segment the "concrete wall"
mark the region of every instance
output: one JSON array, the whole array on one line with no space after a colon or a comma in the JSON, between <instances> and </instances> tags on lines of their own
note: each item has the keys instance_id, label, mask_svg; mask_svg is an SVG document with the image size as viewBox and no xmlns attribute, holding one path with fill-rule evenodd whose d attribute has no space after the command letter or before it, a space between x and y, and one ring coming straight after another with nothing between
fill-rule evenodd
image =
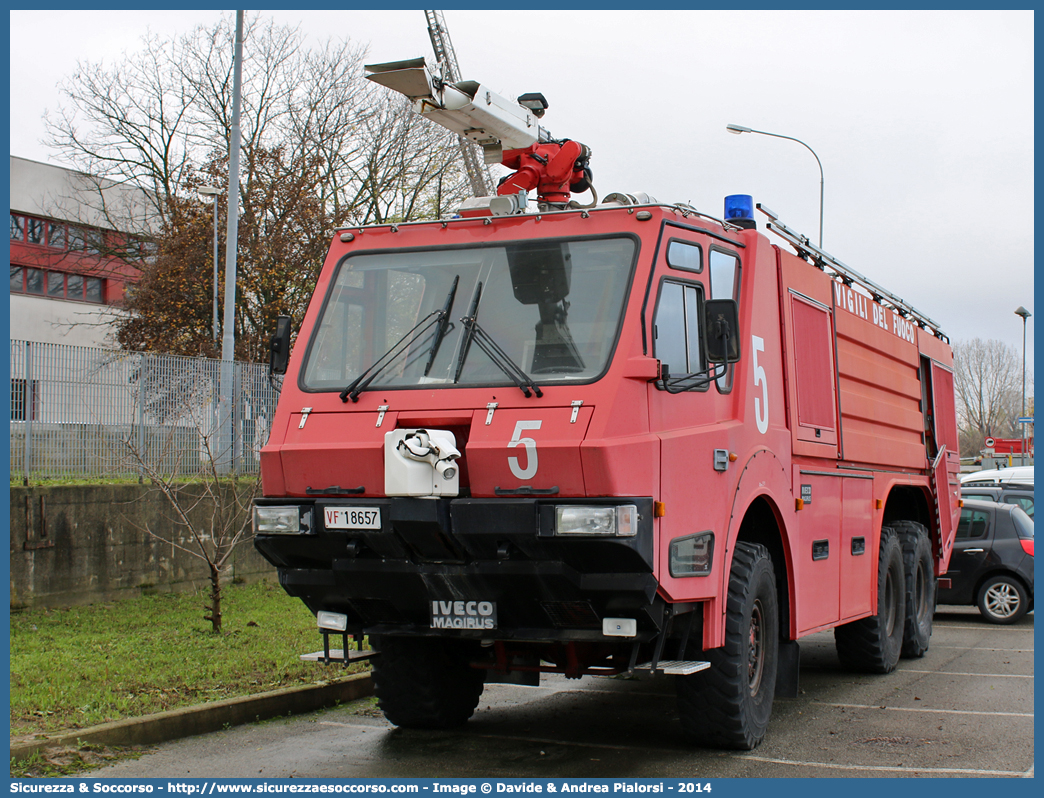
<instances>
[{"instance_id":1,"label":"concrete wall","mask_svg":"<svg viewBox=\"0 0 1044 798\"><path fill-rule=\"evenodd\" d=\"M156 203L152 195L141 189L102 178L95 178L68 168L22 158L10 155L10 210L40 216L98 227L133 232L143 231L158 224L154 210Z\"/></svg>"},{"instance_id":2,"label":"concrete wall","mask_svg":"<svg viewBox=\"0 0 1044 798\"><path fill-rule=\"evenodd\" d=\"M60 607L133 597L148 593L189 590L207 586L209 573L205 561L177 548L197 549L188 531L174 525L171 504L157 489L148 485L11 487L11 608ZM249 539L240 544L225 572L226 580L276 578L275 568L258 555ZM194 509L193 521L203 529L208 519L205 502Z\"/></svg>"},{"instance_id":3,"label":"concrete wall","mask_svg":"<svg viewBox=\"0 0 1044 798\"><path fill-rule=\"evenodd\" d=\"M115 322L126 312L111 306L69 301L54 298L10 293L10 338L14 340L101 347L114 346Z\"/></svg>"}]
</instances>

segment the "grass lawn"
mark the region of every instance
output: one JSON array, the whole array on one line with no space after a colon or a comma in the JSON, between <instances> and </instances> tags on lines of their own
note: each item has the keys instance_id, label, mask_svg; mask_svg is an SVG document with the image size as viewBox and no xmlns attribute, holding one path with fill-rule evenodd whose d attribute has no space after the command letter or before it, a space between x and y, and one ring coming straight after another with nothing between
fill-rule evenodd
<instances>
[{"instance_id":1,"label":"grass lawn","mask_svg":"<svg viewBox=\"0 0 1044 798\"><path fill-rule=\"evenodd\" d=\"M223 633L216 636L203 618L204 595L197 593L164 594L62 610L28 610L11 615L11 735L16 736L78 728L216 700L324 681L347 673L342 668L301 662L297 655L323 647L313 616L299 599L288 597L276 583L262 582L249 585L226 585L223 592ZM351 672L365 668L362 664L351 667Z\"/></svg>"}]
</instances>

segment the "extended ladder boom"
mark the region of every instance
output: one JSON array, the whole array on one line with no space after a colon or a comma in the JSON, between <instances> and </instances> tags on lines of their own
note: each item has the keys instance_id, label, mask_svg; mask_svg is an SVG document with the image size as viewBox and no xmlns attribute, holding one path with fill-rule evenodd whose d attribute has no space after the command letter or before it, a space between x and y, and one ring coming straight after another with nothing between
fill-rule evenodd
<instances>
[{"instance_id":1,"label":"extended ladder boom","mask_svg":"<svg viewBox=\"0 0 1044 798\"><path fill-rule=\"evenodd\" d=\"M443 65L443 79L450 83L455 83L461 80L460 69L442 12L425 10L429 34L436 60ZM462 136L458 135L459 145L473 192L476 197L490 196L493 192L488 180L486 172L477 152L475 145Z\"/></svg>"}]
</instances>

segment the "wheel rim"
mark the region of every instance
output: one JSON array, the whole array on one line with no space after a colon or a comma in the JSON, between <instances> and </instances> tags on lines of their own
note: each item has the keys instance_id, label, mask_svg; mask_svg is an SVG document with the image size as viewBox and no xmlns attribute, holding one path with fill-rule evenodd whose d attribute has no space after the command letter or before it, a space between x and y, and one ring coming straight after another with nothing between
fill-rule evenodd
<instances>
[{"instance_id":1,"label":"wheel rim","mask_svg":"<svg viewBox=\"0 0 1044 798\"><path fill-rule=\"evenodd\" d=\"M915 600L917 602L916 613L917 622L923 622L929 613L929 581L927 573L923 563L919 562L916 573Z\"/></svg>"},{"instance_id":2,"label":"wheel rim","mask_svg":"<svg viewBox=\"0 0 1044 798\"><path fill-rule=\"evenodd\" d=\"M1009 618L1018 612L1021 601L1017 590L1011 585L1007 583L997 583L990 586L986 591L984 597L984 603L990 614L998 618Z\"/></svg>"},{"instance_id":3,"label":"wheel rim","mask_svg":"<svg viewBox=\"0 0 1044 798\"><path fill-rule=\"evenodd\" d=\"M752 611L749 630L748 645L748 685L752 696L758 692L762 679L764 667L765 632L763 610L761 599L756 599Z\"/></svg>"},{"instance_id":4,"label":"wheel rim","mask_svg":"<svg viewBox=\"0 0 1044 798\"><path fill-rule=\"evenodd\" d=\"M896 587L898 583L895 579L891 568L886 572L885 585L885 606L883 612L880 613L885 620L886 636L891 637L895 629L896 623L896 610L898 603L898 598L896 594Z\"/></svg>"}]
</instances>

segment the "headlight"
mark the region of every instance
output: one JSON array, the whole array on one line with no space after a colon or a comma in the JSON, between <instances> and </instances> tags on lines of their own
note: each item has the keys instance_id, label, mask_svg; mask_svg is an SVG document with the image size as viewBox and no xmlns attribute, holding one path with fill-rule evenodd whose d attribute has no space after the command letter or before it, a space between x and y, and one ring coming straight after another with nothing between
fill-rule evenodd
<instances>
[{"instance_id":1,"label":"headlight","mask_svg":"<svg viewBox=\"0 0 1044 798\"><path fill-rule=\"evenodd\" d=\"M343 632L347 630L347 616L340 613L325 611L319 611L317 614L317 624L320 629Z\"/></svg>"},{"instance_id":2,"label":"headlight","mask_svg":"<svg viewBox=\"0 0 1044 798\"><path fill-rule=\"evenodd\" d=\"M292 534L301 532L300 510L297 506L254 506L253 527L255 533L286 534Z\"/></svg>"},{"instance_id":3,"label":"headlight","mask_svg":"<svg viewBox=\"0 0 1044 798\"><path fill-rule=\"evenodd\" d=\"M713 552L713 532L708 531L676 539L671 542L669 549L669 570L672 577L704 576L710 574L712 566Z\"/></svg>"},{"instance_id":4,"label":"headlight","mask_svg":"<svg viewBox=\"0 0 1044 798\"><path fill-rule=\"evenodd\" d=\"M638 522L638 512L635 504L609 507L585 506L556 506L555 535L612 536L633 536L637 534Z\"/></svg>"}]
</instances>

